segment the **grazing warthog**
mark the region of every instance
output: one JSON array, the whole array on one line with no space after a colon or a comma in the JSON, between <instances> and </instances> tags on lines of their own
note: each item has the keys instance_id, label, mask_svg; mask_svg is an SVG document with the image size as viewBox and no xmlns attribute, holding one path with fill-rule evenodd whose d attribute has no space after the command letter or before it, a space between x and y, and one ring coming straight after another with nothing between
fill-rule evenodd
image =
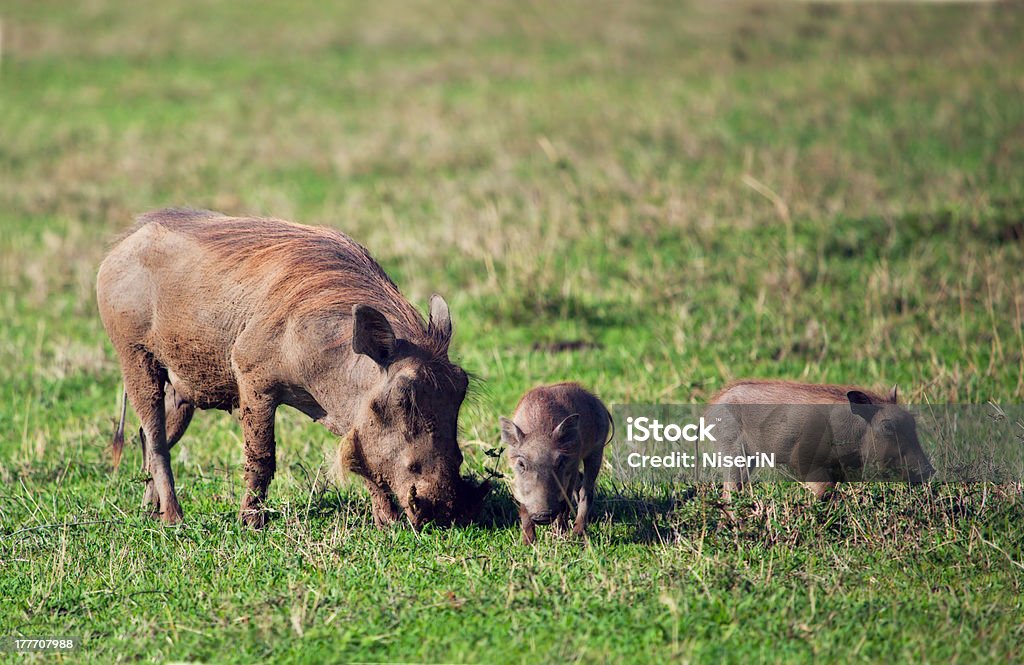
<instances>
[{"instance_id":1,"label":"grazing warthog","mask_svg":"<svg viewBox=\"0 0 1024 665\"><path fill-rule=\"evenodd\" d=\"M514 495L519 504L519 511L524 543L529 544L535 541L535 524L547 524L554 521L556 530L562 533L568 526L570 498L577 500L578 508L573 530L573 535L583 535L593 500L596 481L602 463L603 451L613 424L610 413L598 398L575 383L562 383L532 389L522 397L511 420L500 418L502 441L508 448L508 457L514 473ZM582 482L579 477L581 461L583 465Z\"/></svg>"},{"instance_id":2,"label":"grazing warthog","mask_svg":"<svg viewBox=\"0 0 1024 665\"><path fill-rule=\"evenodd\" d=\"M807 384L779 381L742 380L731 384L713 396L705 415L706 421L721 418L715 431L718 451L730 456L775 454L776 464L786 465L819 499L838 482L867 470L881 477L897 475L912 482L926 481L934 471L918 440L914 417L897 404L897 390L894 385L887 399L857 387ZM749 469L733 467L727 470L724 492L726 499L749 475Z\"/></svg>"},{"instance_id":3,"label":"grazing warthog","mask_svg":"<svg viewBox=\"0 0 1024 665\"><path fill-rule=\"evenodd\" d=\"M456 439L457 417L468 387L467 373L447 359L452 327L447 303L438 295L431 298L429 322L425 321L363 247L340 232L271 219L234 218L207 211L169 209L143 214L101 264L96 287L101 318L121 361L126 395L140 418L144 469L150 473L145 497L166 523L182 519L170 465L170 450L184 432L196 408L236 411L243 428L246 490L240 517L254 528L265 524L264 502L275 468L274 417L278 405L291 405L345 439L339 455L348 467L366 480L377 525L386 525L402 516L392 500L394 496L415 528L432 519L442 523L468 520L480 504L488 486L476 487L458 475L463 458ZM115 465L122 454L124 412L114 444Z\"/></svg>"}]
</instances>

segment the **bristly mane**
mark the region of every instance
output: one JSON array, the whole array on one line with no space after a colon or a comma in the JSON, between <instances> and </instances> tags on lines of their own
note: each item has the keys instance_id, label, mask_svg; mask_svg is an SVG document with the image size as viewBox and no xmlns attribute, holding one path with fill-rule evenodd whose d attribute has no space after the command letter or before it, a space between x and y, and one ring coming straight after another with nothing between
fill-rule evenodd
<instances>
[{"instance_id":1,"label":"bristly mane","mask_svg":"<svg viewBox=\"0 0 1024 665\"><path fill-rule=\"evenodd\" d=\"M236 218L205 210L171 208L139 215L134 230L149 223L157 223L170 230L190 236L224 262L224 270L255 280L271 280L270 293L276 307L292 315L325 312L339 313L347 317L356 303L368 305L380 311L390 322L397 336L413 342L438 359L447 357L447 340L432 337L422 316L404 297L398 288L364 247L343 233L329 228L306 226L277 219L252 217ZM342 337L351 331L342 331Z\"/></svg>"}]
</instances>

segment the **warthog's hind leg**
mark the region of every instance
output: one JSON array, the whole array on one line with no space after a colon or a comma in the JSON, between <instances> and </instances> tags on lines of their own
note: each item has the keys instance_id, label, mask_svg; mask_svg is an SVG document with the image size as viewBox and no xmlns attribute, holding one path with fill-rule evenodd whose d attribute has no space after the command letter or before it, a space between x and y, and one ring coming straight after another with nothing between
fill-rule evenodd
<instances>
[{"instance_id":1,"label":"warthog's hind leg","mask_svg":"<svg viewBox=\"0 0 1024 665\"><path fill-rule=\"evenodd\" d=\"M181 521L182 512L176 497L167 441L164 386L167 374L152 355L143 348L135 346L120 354L124 376L126 393L141 422L140 436L143 452L143 469L152 476L147 485L144 499L165 523L172 524Z\"/></svg>"},{"instance_id":2,"label":"warthog's hind leg","mask_svg":"<svg viewBox=\"0 0 1024 665\"><path fill-rule=\"evenodd\" d=\"M165 425L168 450L172 449L181 438L188 427L194 414L195 408L193 404L187 401L178 393L168 381L165 385Z\"/></svg>"},{"instance_id":3,"label":"warthog's hind leg","mask_svg":"<svg viewBox=\"0 0 1024 665\"><path fill-rule=\"evenodd\" d=\"M189 425L195 410L194 406L180 397L169 382L164 384L165 396L164 400L165 428L168 452L179 441ZM160 515L160 504L159 497L154 488L152 476L145 481L145 489L143 501L144 506L150 507L155 517ZM149 471L147 452L147 443L144 428L139 428L139 435L142 454L142 469L145 473Z\"/></svg>"}]
</instances>

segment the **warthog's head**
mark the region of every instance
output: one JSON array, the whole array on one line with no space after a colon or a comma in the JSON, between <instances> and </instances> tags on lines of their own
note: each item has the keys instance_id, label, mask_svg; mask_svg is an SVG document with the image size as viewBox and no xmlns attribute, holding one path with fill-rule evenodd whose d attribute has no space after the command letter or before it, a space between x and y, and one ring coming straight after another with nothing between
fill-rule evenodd
<instances>
[{"instance_id":1,"label":"warthog's head","mask_svg":"<svg viewBox=\"0 0 1024 665\"><path fill-rule=\"evenodd\" d=\"M927 481L935 472L918 440L915 417L897 404L897 389L894 385L887 401L881 404L874 401L865 393L854 390L847 393L852 412L866 421L868 426L861 442L861 456L865 468L881 476L898 476L913 483Z\"/></svg>"},{"instance_id":2,"label":"warthog's head","mask_svg":"<svg viewBox=\"0 0 1024 665\"><path fill-rule=\"evenodd\" d=\"M573 413L560 422L553 430L525 432L509 419L501 417L502 440L508 450L508 458L514 473L513 495L525 509L534 523L548 524L567 507L571 495L577 484L581 441L578 427L579 415Z\"/></svg>"},{"instance_id":3,"label":"warthog's head","mask_svg":"<svg viewBox=\"0 0 1024 665\"><path fill-rule=\"evenodd\" d=\"M458 475L463 458L457 442L457 418L468 387L468 376L462 369L448 360L447 349L452 330L448 307L442 297L434 296L431 301L428 329L429 346L397 338L387 319L376 309L358 304L353 311L353 350L374 360L380 370L373 386L364 395L357 410L350 439L342 453L344 466L365 478L373 490L393 495L416 529L429 521L441 524L469 521L477 513L489 485L476 486Z\"/></svg>"}]
</instances>

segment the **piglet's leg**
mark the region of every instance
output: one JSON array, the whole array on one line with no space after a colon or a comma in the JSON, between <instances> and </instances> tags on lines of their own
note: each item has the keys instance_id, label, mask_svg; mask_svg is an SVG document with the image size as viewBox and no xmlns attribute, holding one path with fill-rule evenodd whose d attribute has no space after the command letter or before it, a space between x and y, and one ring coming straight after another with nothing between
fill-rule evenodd
<instances>
[{"instance_id":1,"label":"piglet's leg","mask_svg":"<svg viewBox=\"0 0 1024 665\"><path fill-rule=\"evenodd\" d=\"M570 479L567 486L562 488L564 507L556 516L552 525L552 530L554 534L560 536L565 535L568 531L571 507L572 501L577 499L577 491L581 484L581 478L582 474L578 472L570 474Z\"/></svg>"},{"instance_id":2,"label":"piglet's leg","mask_svg":"<svg viewBox=\"0 0 1024 665\"><path fill-rule=\"evenodd\" d=\"M578 509L572 535L579 536L584 535L595 493L596 482L601 466L603 458L603 446L582 460L584 467L582 484L578 494Z\"/></svg>"},{"instance_id":3,"label":"piglet's leg","mask_svg":"<svg viewBox=\"0 0 1024 665\"><path fill-rule=\"evenodd\" d=\"M556 516L552 524L552 531L555 535L560 536L567 534L568 529L570 510L568 503L565 508Z\"/></svg>"},{"instance_id":4,"label":"piglet's leg","mask_svg":"<svg viewBox=\"0 0 1024 665\"><path fill-rule=\"evenodd\" d=\"M528 512L524 506L520 505L519 508L519 515L522 533L522 542L526 545L532 545L535 541L536 536L534 523L530 517Z\"/></svg>"}]
</instances>

